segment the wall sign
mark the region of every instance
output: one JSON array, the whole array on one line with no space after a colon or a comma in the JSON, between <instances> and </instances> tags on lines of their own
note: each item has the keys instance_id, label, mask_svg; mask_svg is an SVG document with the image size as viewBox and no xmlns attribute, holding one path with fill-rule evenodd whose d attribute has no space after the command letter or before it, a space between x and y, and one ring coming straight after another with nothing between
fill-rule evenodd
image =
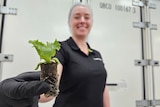
<instances>
[{"instance_id":1,"label":"wall sign","mask_svg":"<svg viewBox=\"0 0 160 107\"><path fill-rule=\"evenodd\" d=\"M113 10L123 12L130 13L136 13L136 8L132 6L119 4L115 4L104 2L100 2L99 4L99 8L104 9L110 10L115 9Z\"/></svg>"}]
</instances>

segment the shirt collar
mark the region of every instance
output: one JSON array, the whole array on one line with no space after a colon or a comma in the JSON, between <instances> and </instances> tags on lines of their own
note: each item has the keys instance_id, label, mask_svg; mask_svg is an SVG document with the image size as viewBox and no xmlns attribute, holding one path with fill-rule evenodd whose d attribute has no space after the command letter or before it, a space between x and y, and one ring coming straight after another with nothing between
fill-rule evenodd
<instances>
[{"instance_id":1,"label":"shirt collar","mask_svg":"<svg viewBox=\"0 0 160 107\"><path fill-rule=\"evenodd\" d=\"M77 50L80 51L80 49L75 42L71 36L67 41L67 42L69 45L73 50ZM88 49L89 53L94 53L94 50L90 47L91 46L87 43L89 50Z\"/></svg>"}]
</instances>

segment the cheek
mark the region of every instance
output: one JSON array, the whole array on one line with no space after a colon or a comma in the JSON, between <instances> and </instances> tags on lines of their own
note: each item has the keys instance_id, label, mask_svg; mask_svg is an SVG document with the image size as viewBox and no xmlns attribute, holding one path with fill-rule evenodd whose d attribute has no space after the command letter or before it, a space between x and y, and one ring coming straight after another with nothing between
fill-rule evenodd
<instances>
[{"instance_id":1,"label":"cheek","mask_svg":"<svg viewBox=\"0 0 160 107\"><path fill-rule=\"evenodd\" d=\"M89 27L92 27L92 21L88 21L87 23Z\"/></svg>"},{"instance_id":2,"label":"cheek","mask_svg":"<svg viewBox=\"0 0 160 107\"><path fill-rule=\"evenodd\" d=\"M71 23L69 24L72 29L76 28L77 22L78 21L71 21L73 22L69 22Z\"/></svg>"},{"instance_id":3,"label":"cheek","mask_svg":"<svg viewBox=\"0 0 160 107\"><path fill-rule=\"evenodd\" d=\"M70 31L73 33L77 32L77 28L75 23L73 22L69 24Z\"/></svg>"}]
</instances>

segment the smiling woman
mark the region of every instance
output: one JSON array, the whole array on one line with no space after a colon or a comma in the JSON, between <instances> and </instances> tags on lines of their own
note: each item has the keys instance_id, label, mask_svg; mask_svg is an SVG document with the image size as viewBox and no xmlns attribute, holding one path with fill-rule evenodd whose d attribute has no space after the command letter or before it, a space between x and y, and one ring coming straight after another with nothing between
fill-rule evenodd
<instances>
[{"instance_id":1,"label":"smiling woman","mask_svg":"<svg viewBox=\"0 0 160 107\"><path fill-rule=\"evenodd\" d=\"M69 18L68 20L69 26L71 30L72 35L73 35L77 37L82 39L86 39L86 37L89 33L92 26L93 19L92 16L92 12L91 8L87 5L78 4L74 5L71 9L69 14Z\"/></svg>"},{"instance_id":2,"label":"smiling woman","mask_svg":"<svg viewBox=\"0 0 160 107\"><path fill-rule=\"evenodd\" d=\"M77 4L73 6L70 11L69 16L68 23L71 31L72 37L74 40L75 41L78 43L76 44L80 46L79 47L81 50L82 51L86 54L88 54L88 47L86 43L86 39L91 29L93 20L92 15L92 11L90 7L87 5Z\"/></svg>"},{"instance_id":3,"label":"smiling woman","mask_svg":"<svg viewBox=\"0 0 160 107\"><path fill-rule=\"evenodd\" d=\"M87 37L92 27L93 18L92 16L92 12L91 8L87 5L80 4L76 4L70 9L68 22L71 32L72 35L68 40L61 42L61 47L59 51L57 52L56 57L59 59L60 63L58 66L59 84L59 88L60 92L55 101L55 103L53 107L110 107L109 103L109 99L108 90L106 86L106 79L107 75L106 70L104 66L103 60L93 60L96 59L102 59L101 54L97 51L91 48L87 42Z\"/></svg>"}]
</instances>

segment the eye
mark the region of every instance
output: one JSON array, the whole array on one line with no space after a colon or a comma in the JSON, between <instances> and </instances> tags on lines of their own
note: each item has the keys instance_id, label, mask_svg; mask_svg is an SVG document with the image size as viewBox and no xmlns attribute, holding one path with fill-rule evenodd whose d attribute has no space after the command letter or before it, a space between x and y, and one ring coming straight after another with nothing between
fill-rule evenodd
<instances>
[{"instance_id":1,"label":"eye","mask_svg":"<svg viewBox=\"0 0 160 107\"><path fill-rule=\"evenodd\" d=\"M87 17L84 18L87 20L89 20L91 18L87 16Z\"/></svg>"},{"instance_id":2,"label":"eye","mask_svg":"<svg viewBox=\"0 0 160 107\"><path fill-rule=\"evenodd\" d=\"M76 16L73 18L78 19L80 18L80 16Z\"/></svg>"}]
</instances>

